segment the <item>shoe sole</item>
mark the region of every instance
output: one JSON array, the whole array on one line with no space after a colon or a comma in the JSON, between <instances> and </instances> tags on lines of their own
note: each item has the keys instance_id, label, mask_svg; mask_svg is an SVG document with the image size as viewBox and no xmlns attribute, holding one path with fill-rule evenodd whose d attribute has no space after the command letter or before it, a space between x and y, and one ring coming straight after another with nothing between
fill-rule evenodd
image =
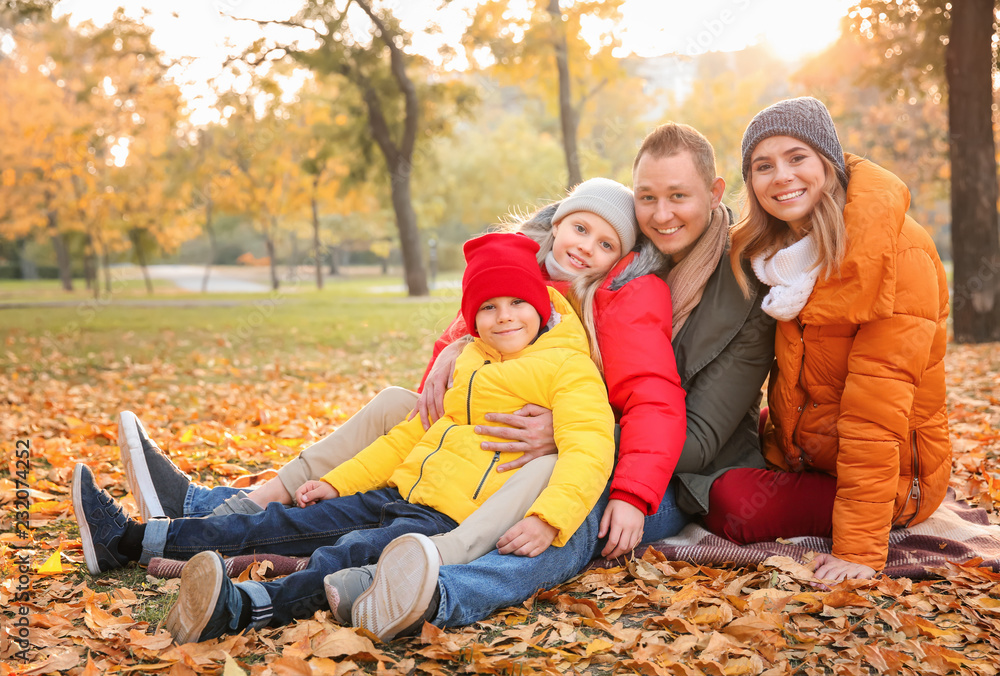
<instances>
[{"instance_id":1,"label":"shoe sole","mask_svg":"<svg viewBox=\"0 0 1000 676\"><path fill-rule=\"evenodd\" d=\"M72 498L75 515L78 527L86 564L91 575L98 575L103 572L100 568L94 545L89 523L86 518L82 502L82 476L84 465L78 463L74 468L72 483Z\"/></svg>"},{"instance_id":2,"label":"shoe sole","mask_svg":"<svg viewBox=\"0 0 1000 676\"><path fill-rule=\"evenodd\" d=\"M352 622L355 627L364 627L383 641L388 641L415 622L424 614L436 590L440 563L438 550L427 537L411 535L401 536L390 542L381 554L371 586L359 596L352 609Z\"/></svg>"},{"instance_id":3,"label":"shoe sole","mask_svg":"<svg viewBox=\"0 0 1000 676\"><path fill-rule=\"evenodd\" d=\"M150 519L166 516L158 497L145 458L140 431L141 423L135 414L129 411L124 411L119 414L118 429L118 444L130 491L139 509L143 522L148 523Z\"/></svg>"},{"instance_id":4,"label":"shoe sole","mask_svg":"<svg viewBox=\"0 0 1000 676\"><path fill-rule=\"evenodd\" d=\"M178 645L199 641L201 635L212 616L221 592L225 571L222 561L212 552L201 552L187 562L182 569L179 596L165 618L164 626L173 637Z\"/></svg>"}]
</instances>

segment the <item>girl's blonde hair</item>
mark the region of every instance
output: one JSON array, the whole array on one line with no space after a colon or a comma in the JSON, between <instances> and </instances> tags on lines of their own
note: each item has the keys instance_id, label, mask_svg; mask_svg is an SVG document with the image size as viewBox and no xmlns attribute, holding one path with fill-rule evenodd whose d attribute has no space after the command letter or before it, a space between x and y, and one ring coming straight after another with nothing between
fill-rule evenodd
<instances>
[{"instance_id":1,"label":"girl's blonde hair","mask_svg":"<svg viewBox=\"0 0 1000 676\"><path fill-rule=\"evenodd\" d=\"M768 252L773 253L785 245L789 230L787 224L766 212L757 199L752 187L752 170L744 184L741 194L743 214L731 232L730 262L737 281L746 297L750 297L750 283L740 261ZM819 260L817 264L825 278L838 270L846 252L847 238L843 213L846 200L845 191L838 177L836 167L824 154L816 152L826 171L820 199L810 217L811 232L819 249Z\"/></svg>"},{"instance_id":2,"label":"girl's blonde hair","mask_svg":"<svg viewBox=\"0 0 1000 676\"><path fill-rule=\"evenodd\" d=\"M586 331L590 348L590 357L603 375L603 363L597 339L594 305L596 293L609 274L603 272L583 275L576 277L569 286L568 299L579 317ZM521 232L539 244L537 258L539 265L543 266L547 256L553 248L555 235L552 218L559 206L559 201L544 207L527 216L512 213L511 218L501 223L499 230Z\"/></svg>"}]
</instances>

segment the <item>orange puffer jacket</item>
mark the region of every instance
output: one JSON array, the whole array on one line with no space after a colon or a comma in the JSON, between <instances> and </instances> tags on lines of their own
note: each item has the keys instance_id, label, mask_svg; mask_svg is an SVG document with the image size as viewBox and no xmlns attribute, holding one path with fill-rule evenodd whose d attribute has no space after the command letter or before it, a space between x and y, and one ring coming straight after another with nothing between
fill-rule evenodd
<instances>
[{"instance_id":1,"label":"orange puffer jacket","mask_svg":"<svg viewBox=\"0 0 1000 676\"><path fill-rule=\"evenodd\" d=\"M906 215L910 192L896 176L868 161L845 153L850 178L844 215L847 229L847 253L839 273L821 276L797 320L779 322L775 343L776 363L769 385L770 421L774 424L763 444L768 463L786 470L816 469L838 476L833 517L834 555L879 570L885 566L889 528L917 523L927 518L941 503L950 478L951 456L945 401L944 357L947 338L948 290L945 272L933 243L924 229Z\"/></svg>"}]
</instances>

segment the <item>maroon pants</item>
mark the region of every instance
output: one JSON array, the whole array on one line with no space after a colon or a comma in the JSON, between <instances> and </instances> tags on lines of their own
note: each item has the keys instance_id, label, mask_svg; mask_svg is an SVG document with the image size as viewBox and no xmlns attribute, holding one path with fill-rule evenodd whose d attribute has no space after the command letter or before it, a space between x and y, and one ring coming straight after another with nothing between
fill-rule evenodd
<instances>
[{"instance_id":1,"label":"maroon pants","mask_svg":"<svg viewBox=\"0 0 1000 676\"><path fill-rule=\"evenodd\" d=\"M715 534L741 544L774 540L779 537L812 536L832 537L832 513L836 491L836 478L828 474L817 472L789 472L747 468L729 470L713 483L710 493L710 511L704 518L705 527Z\"/></svg>"}]
</instances>

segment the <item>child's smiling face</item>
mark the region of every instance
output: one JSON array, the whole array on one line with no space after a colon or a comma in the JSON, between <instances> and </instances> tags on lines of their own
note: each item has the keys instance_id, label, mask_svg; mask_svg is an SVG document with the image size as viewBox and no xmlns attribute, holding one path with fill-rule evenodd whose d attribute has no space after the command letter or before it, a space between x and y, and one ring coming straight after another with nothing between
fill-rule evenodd
<instances>
[{"instance_id":1,"label":"child's smiling face","mask_svg":"<svg viewBox=\"0 0 1000 676\"><path fill-rule=\"evenodd\" d=\"M554 225L553 255L557 263L566 270L576 274L595 274L608 272L623 255L620 238L613 226L602 217L594 213L585 211L576 211L568 214Z\"/></svg>"},{"instance_id":2,"label":"child's smiling face","mask_svg":"<svg viewBox=\"0 0 1000 676\"><path fill-rule=\"evenodd\" d=\"M480 306L475 318L476 329L481 339L504 356L512 355L524 349L538 336L541 320L539 314L531 304L519 298L508 296L489 298Z\"/></svg>"}]
</instances>

